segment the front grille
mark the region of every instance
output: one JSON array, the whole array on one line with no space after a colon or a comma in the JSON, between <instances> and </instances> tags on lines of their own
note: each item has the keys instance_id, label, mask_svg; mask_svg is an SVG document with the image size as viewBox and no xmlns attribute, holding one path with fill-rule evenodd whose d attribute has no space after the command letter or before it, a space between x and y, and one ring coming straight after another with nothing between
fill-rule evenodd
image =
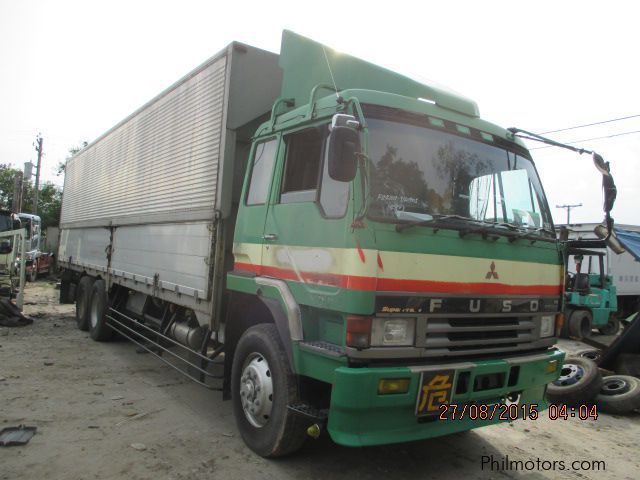
<instances>
[{"instance_id":1,"label":"front grille","mask_svg":"<svg viewBox=\"0 0 640 480\"><path fill-rule=\"evenodd\" d=\"M524 316L522 317L475 317L453 318L432 317L427 319L423 346L426 356L440 356L481 355L487 353L507 352L528 349L537 339L536 323L533 317Z\"/></svg>"}]
</instances>

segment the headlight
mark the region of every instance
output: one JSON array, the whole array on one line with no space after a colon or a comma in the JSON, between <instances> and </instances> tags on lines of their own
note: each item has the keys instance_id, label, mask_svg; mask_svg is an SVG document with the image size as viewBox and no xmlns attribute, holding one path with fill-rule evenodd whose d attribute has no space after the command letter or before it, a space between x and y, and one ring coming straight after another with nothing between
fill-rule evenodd
<instances>
[{"instance_id":1,"label":"headlight","mask_svg":"<svg viewBox=\"0 0 640 480\"><path fill-rule=\"evenodd\" d=\"M410 346L414 344L415 336L415 318L396 318L392 319L380 318L375 318L372 325L371 342L371 346Z\"/></svg>"},{"instance_id":2,"label":"headlight","mask_svg":"<svg viewBox=\"0 0 640 480\"><path fill-rule=\"evenodd\" d=\"M542 316L540 320L540 337L542 338L554 336L555 332L555 316Z\"/></svg>"}]
</instances>

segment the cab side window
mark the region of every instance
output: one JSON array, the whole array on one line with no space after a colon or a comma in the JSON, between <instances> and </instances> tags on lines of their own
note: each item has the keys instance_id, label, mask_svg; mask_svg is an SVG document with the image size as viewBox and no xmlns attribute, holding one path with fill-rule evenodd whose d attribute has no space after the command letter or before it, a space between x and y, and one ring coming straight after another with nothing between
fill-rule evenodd
<instances>
[{"instance_id":1,"label":"cab side window","mask_svg":"<svg viewBox=\"0 0 640 480\"><path fill-rule=\"evenodd\" d=\"M271 178L277 151L277 139L272 139L267 141L257 144L254 152L251 177L248 190L246 202L247 205L261 205L266 203L268 197Z\"/></svg>"},{"instance_id":2,"label":"cab side window","mask_svg":"<svg viewBox=\"0 0 640 480\"><path fill-rule=\"evenodd\" d=\"M281 192L280 203L311 202L316 200L320 181L323 145L323 136L319 128L314 128L287 135L284 140L286 146L284 175Z\"/></svg>"}]
</instances>

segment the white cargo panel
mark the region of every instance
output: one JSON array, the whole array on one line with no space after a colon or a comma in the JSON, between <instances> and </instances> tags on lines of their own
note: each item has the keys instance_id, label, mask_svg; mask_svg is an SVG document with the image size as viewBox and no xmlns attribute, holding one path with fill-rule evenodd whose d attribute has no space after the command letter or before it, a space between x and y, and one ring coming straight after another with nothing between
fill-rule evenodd
<instances>
[{"instance_id":1,"label":"white cargo panel","mask_svg":"<svg viewBox=\"0 0 640 480\"><path fill-rule=\"evenodd\" d=\"M211 61L157 97L68 161L66 169L61 225L64 229L70 227L150 223L181 220L199 220L212 219L215 207L218 170L221 151L222 126L225 101L225 87L227 56L223 55Z\"/></svg>"},{"instance_id":2,"label":"white cargo panel","mask_svg":"<svg viewBox=\"0 0 640 480\"><path fill-rule=\"evenodd\" d=\"M216 276L217 282L212 281L217 268L223 269L225 264L216 265L213 260L214 255L224 256L225 228L233 227L233 221L227 221L239 199L246 159L236 155L237 141L244 152L257 125L268 117L273 103L280 93L282 74L275 54L235 42L181 79L96 140L67 162L61 217L61 232L58 261L62 267L106 279L109 287L114 284L193 309L201 323L212 322L221 305L214 304L218 292L223 288L222 275Z\"/></svg>"},{"instance_id":3,"label":"white cargo panel","mask_svg":"<svg viewBox=\"0 0 640 480\"><path fill-rule=\"evenodd\" d=\"M167 224L126 226L116 229L113 244L111 264L111 273L116 279L123 278L153 286L161 293L165 291L206 300L206 292L209 270L209 247L212 243L212 234L208 224L200 221L180 224Z\"/></svg>"},{"instance_id":4,"label":"white cargo panel","mask_svg":"<svg viewBox=\"0 0 640 480\"><path fill-rule=\"evenodd\" d=\"M91 270L97 272L107 272L107 250L110 243L110 231L104 228L88 228L86 229L62 230L60 236L59 258L75 265L85 270Z\"/></svg>"}]
</instances>

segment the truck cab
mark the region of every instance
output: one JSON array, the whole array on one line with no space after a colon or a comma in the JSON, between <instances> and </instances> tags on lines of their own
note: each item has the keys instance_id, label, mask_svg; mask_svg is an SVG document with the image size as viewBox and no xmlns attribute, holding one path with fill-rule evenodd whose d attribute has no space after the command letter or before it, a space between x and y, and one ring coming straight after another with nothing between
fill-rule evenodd
<instances>
[{"instance_id":1,"label":"truck cab","mask_svg":"<svg viewBox=\"0 0 640 480\"><path fill-rule=\"evenodd\" d=\"M255 392L273 391L274 385L256 366L256 357L243 344L253 322L274 322L286 335L286 351L303 394L289 410L325 425L335 442L353 447L428 438L497 422L498 418L467 417L455 422L444 421L448 405L493 405L515 403L545 408L545 385L557 377L564 354L553 347L561 318L562 257L543 190L533 162L524 145L505 130L480 119L474 102L431 90L430 101L402 95L415 86L406 78L351 62L352 74L385 83L388 89L348 89L333 92L330 83L314 87L307 103L271 117L255 134L235 227L233 270L226 275L233 305L243 305L228 316L226 336L238 348L225 350L235 358L230 393L236 396L236 418L246 442L260 452L256 439L276 406ZM257 358L270 364L266 355Z\"/></svg>"}]
</instances>

